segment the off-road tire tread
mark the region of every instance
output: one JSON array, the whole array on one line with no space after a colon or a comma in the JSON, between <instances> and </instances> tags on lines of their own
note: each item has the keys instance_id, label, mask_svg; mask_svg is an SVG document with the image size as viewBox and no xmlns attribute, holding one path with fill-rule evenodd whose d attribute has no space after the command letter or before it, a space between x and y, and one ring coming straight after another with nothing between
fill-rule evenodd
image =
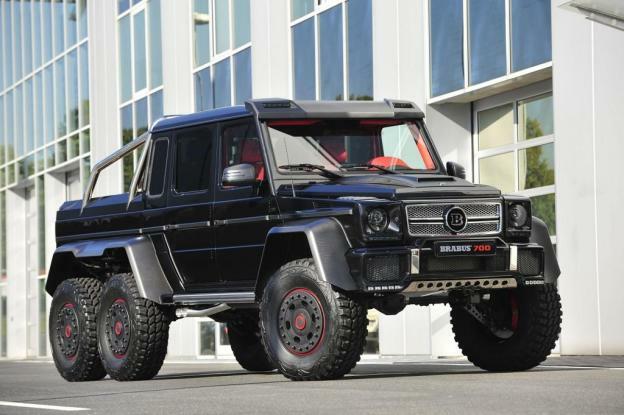
<instances>
[{"instance_id":1,"label":"off-road tire tread","mask_svg":"<svg viewBox=\"0 0 624 415\"><path fill-rule=\"evenodd\" d=\"M460 322L465 316L466 311L459 305L453 305L451 312L451 321L455 339L463 353L473 364L485 370L495 372L506 372L527 370L538 365L546 359L552 350L559 335L562 318L561 304L560 297L555 286L551 284L546 284L542 286L524 287L518 289L527 291L533 295L530 319L530 325L522 340L522 346L510 348L508 352L495 354L488 353L484 343L484 337L478 335Z\"/></svg>"},{"instance_id":2,"label":"off-road tire tread","mask_svg":"<svg viewBox=\"0 0 624 415\"><path fill-rule=\"evenodd\" d=\"M85 326L81 327L81 340L88 339L83 344L82 355L77 365L73 367L69 372L64 369L54 359L55 365L60 374L67 380L71 382L91 381L100 380L106 376L106 372L101 362L98 349L97 330L97 317L103 285L99 280L92 278L74 278L63 281L72 285L77 298L80 303L80 308L83 312L83 316L86 322ZM52 329L50 326L50 342L54 341Z\"/></svg>"},{"instance_id":3,"label":"off-road tire tread","mask_svg":"<svg viewBox=\"0 0 624 415\"><path fill-rule=\"evenodd\" d=\"M228 334L230 346L237 361L245 370L256 372L263 372L272 371L276 368L267 355L259 333L258 314L258 309L252 310L241 310L233 320L227 322Z\"/></svg>"},{"instance_id":4,"label":"off-road tire tread","mask_svg":"<svg viewBox=\"0 0 624 415\"><path fill-rule=\"evenodd\" d=\"M328 349L332 351L319 360L310 370L293 372L280 367L278 362L273 362L284 376L294 381L329 380L341 378L352 370L360 359L366 343L368 321L366 308L343 293L333 289L330 284L320 280L313 258L305 258L289 262L280 267L274 275L286 272L292 272L299 268L306 268L312 271L320 288L335 298L338 304L338 312L334 315L325 316L338 324L340 334L333 339L329 338L325 340L330 342ZM265 330L260 319L260 330ZM267 285L271 285L272 279Z\"/></svg>"}]
</instances>

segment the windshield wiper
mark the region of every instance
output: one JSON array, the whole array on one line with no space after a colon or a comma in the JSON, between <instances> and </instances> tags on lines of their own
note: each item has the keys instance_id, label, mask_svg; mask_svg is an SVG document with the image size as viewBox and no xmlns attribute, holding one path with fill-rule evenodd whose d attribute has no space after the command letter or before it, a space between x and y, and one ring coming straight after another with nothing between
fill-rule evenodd
<instances>
[{"instance_id":1,"label":"windshield wiper","mask_svg":"<svg viewBox=\"0 0 624 415\"><path fill-rule=\"evenodd\" d=\"M367 163L363 163L361 164L344 164L340 167L342 167L348 170L363 169L369 169L374 168L384 172L385 173L394 174L398 174L398 172L394 170L392 170L380 165Z\"/></svg>"},{"instance_id":2,"label":"windshield wiper","mask_svg":"<svg viewBox=\"0 0 624 415\"><path fill-rule=\"evenodd\" d=\"M324 166L305 163L301 164L291 164L287 165L279 166L279 169L282 169L296 171L315 172L324 177L336 179L337 178L342 178L342 175L327 169Z\"/></svg>"}]
</instances>

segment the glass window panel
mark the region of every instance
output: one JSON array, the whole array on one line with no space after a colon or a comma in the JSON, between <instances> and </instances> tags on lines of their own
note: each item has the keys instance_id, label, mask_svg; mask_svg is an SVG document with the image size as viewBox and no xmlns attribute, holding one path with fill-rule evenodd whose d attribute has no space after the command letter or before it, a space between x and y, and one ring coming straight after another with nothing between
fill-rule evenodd
<instances>
[{"instance_id":1,"label":"glass window panel","mask_svg":"<svg viewBox=\"0 0 624 415\"><path fill-rule=\"evenodd\" d=\"M55 64L55 88L56 110L56 136L59 137L65 135L67 131L67 123L66 118L67 114L65 81L64 58L58 59Z\"/></svg>"},{"instance_id":2,"label":"glass window panel","mask_svg":"<svg viewBox=\"0 0 624 415\"><path fill-rule=\"evenodd\" d=\"M87 129L80 133L81 150L82 154L87 154L90 150L90 131L91 130Z\"/></svg>"},{"instance_id":3,"label":"glass window panel","mask_svg":"<svg viewBox=\"0 0 624 415\"><path fill-rule=\"evenodd\" d=\"M342 6L336 6L320 14L319 19L319 39L320 99L327 100L340 100L344 99L343 69L342 26Z\"/></svg>"},{"instance_id":4,"label":"glass window panel","mask_svg":"<svg viewBox=\"0 0 624 415\"><path fill-rule=\"evenodd\" d=\"M121 94L121 102L124 102L128 100L132 97L132 83L131 62L132 56L130 47L127 46L131 44L130 19L130 15L126 15L120 20L119 33L119 70Z\"/></svg>"},{"instance_id":5,"label":"glass window panel","mask_svg":"<svg viewBox=\"0 0 624 415\"><path fill-rule=\"evenodd\" d=\"M44 100L43 93L43 71L38 71L34 78L34 89L35 93L34 100L34 125L35 147L41 147L44 143L44 113L43 104Z\"/></svg>"},{"instance_id":6,"label":"glass window panel","mask_svg":"<svg viewBox=\"0 0 624 415\"><path fill-rule=\"evenodd\" d=\"M555 193L533 197L531 198L532 204L532 214L541 219L547 224L550 236L556 235L556 208Z\"/></svg>"},{"instance_id":7,"label":"glass window panel","mask_svg":"<svg viewBox=\"0 0 624 415\"><path fill-rule=\"evenodd\" d=\"M196 111L202 111L210 109L214 107L212 99L212 85L211 80L210 67L208 67L194 74L195 83L195 107Z\"/></svg>"},{"instance_id":8,"label":"glass window panel","mask_svg":"<svg viewBox=\"0 0 624 415\"><path fill-rule=\"evenodd\" d=\"M199 354L202 356L211 356L215 355L215 321L201 321L199 324L200 330L199 343Z\"/></svg>"},{"instance_id":9,"label":"glass window panel","mask_svg":"<svg viewBox=\"0 0 624 415\"><path fill-rule=\"evenodd\" d=\"M36 160L35 158L36 168L37 172L42 172L45 168L45 154L43 149L39 150L36 154Z\"/></svg>"},{"instance_id":10,"label":"glass window panel","mask_svg":"<svg viewBox=\"0 0 624 415\"><path fill-rule=\"evenodd\" d=\"M10 165L7 168L8 185L10 185L16 183L16 167L15 163Z\"/></svg>"},{"instance_id":11,"label":"glass window panel","mask_svg":"<svg viewBox=\"0 0 624 415\"><path fill-rule=\"evenodd\" d=\"M70 137L69 136L68 154L68 158L71 159L79 155L80 155L80 146L79 135L77 134Z\"/></svg>"},{"instance_id":12,"label":"glass window panel","mask_svg":"<svg viewBox=\"0 0 624 415\"><path fill-rule=\"evenodd\" d=\"M7 161L12 161L15 156L14 148L15 150L13 139L15 133L14 124L15 126L14 113L15 104L14 101L14 90L10 90L5 96L6 118L6 141L7 145L6 152Z\"/></svg>"},{"instance_id":13,"label":"glass window panel","mask_svg":"<svg viewBox=\"0 0 624 415\"><path fill-rule=\"evenodd\" d=\"M117 5L118 3L118 14L121 14L130 8L129 0L118 0Z\"/></svg>"},{"instance_id":14,"label":"glass window panel","mask_svg":"<svg viewBox=\"0 0 624 415\"><path fill-rule=\"evenodd\" d=\"M509 152L494 156L483 158L479 160L479 183L491 185L498 188L505 193L510 193L515 191L514 160L513 152Z\"/></svg>"},{"instance_id":15,"label":"glass window panel","mask_svg":"<svg viewBox=\"0 0 624 415\"><path fill-rule=\"evenodd\" d=\"M149 194L153 196L160 195L163 193L167 168L168 148L169 139L160 139L155 141L154 145L153 156L152 154L153 161L150 173Z\"/></svg>"},{"instance_id":16,"label":"glass window panel","mask_svg":"<svg viewBox=\"0 0 624 415\"><path fill-rule=\"evenodd\" d=\"M88 46L86 42L79 47L79 59L78 68L80 91L80 127L83 127L89 123L90 117L90 105L89 82Z\"/></svg>"},{"instance_id":17,"label":"glass window panel","mask_svg":"<svg viewBox=\"0 0 624 415\"><path fill-rule=\"evenodd\" d=\"M215 108L223 107L231 105L231 85L230 62L228 58L214 65L214 75L213 84L214 100L213 98Z\"/></svg>"},{"instance_id":18,"label":"glass window panel","mask_svg":"<svg viewBox=\"0 0 624 415\"><path fill-rule=\"evenodd\" d=\"M135 103L135 120L136 121L134 138L138 137L148 130L148 111L147 98L143 98Z\"/></svg>"},{"instance_id":19,"label":"glass window panel","mask_svg":"<svg viewBox=\"0 0 624 415\"><path fill-rule=\"evenodd\" d=\"M0 7L2 7L3 16L2 17L2 24L0 28L3 38L6 39L4 48L0 48L0 53L4 52L4 57L0 63L4 68L5 76L6 80L5 85L9 85L12 81L13 74L12 67L13 62L10 58L12 55L12 26L10 9L11 5L7 2L0 2Z\"/></svg>"},{"instance_id":20,"label":"glass window panel","mask_svg":"<svg viewBox=\"0 0 624 415\"><path fill-rule=\"evenodd\" d=\"M66 18L66 47L68 48L76 44L77 38L77 17L76 0L65 0L66 4L65 14Z\"/></svg>"},{"instance_id":21,"label":"glass window panel","mask_svg":"<svg viewBox=\"0 0 624 415\"><path fill-rule=\"evenodd\" d=\"M555 176L554 167L554 143L518 150L518 157L519 185L519 190L529 189L543 186L554 185Z\"/></svg>"},{"instance_id":22,"label":"glass window panel","mask_svg":"<svg viewBox=\"0 0 624 415\"><path fill-rule=\"evenodd\" d=\"M368 332L366 339L366 343L364 353L367 354L379 354L379 327L380 313L375 309L371 309L367 311L368 324L367 328Z\"/></svg>"},{"instance_id":23,"label":"glass window panel","mask_svg":"<svg viewBox=\"0 0 624 415\"><path fill-rule=\"evenodd\" d=\"M44 115L44 127L45 125L44 133L45 141L48 143L52 142L55 136L54 104L53 73L53 65L49 64L43 71L44 97L44 104L45 108Z\"/></svg>"},{"instance_id":24,"label":"glass window panel","mask_svg":"<svg viewBox=\"0 0 624 415\"><path fill-rule=\"evenodd\" d=\"M551 0L511 0L511 27L512 71L516 71L527 68L547 62L551 60Z\"/></svg>"},{"instance_id":25,"label":"glass window panel","mask_svg":"<svg viewBox=\"0 0 624 415\"><path fill-rule=\"evenodd\" d=\"M22 69L22 33L21 10L21 2L17 1L13 1L13 24L14 28L13 35L14 51L13 58L15 69L14 77L14 81L21 79L23 75Z\"/></svg>"},{"instance_id":26,"label":"glass window panel","mask_svg":"<svg viewBox=\"0 0 624 415\"><path fill-rule=\"evenodd\" d=\"M291 0L291 20L295 20L307 14L312 12L314 9L314 0Z\"/></svg>"},{"instance_id":27,"label":"glass window panel","mask_svg":"<svg viewBox=\"0 0 624 415\"><path fill-rule=\"evenodd\" d=\"M5 164L5 150L6 152L5 146L6 142L5 129L4 131L5 125L4 107L5 109L4 102L4 96L0 95L0 165ZM4 185L2 181L0 181L0 188Z\"/></svg>"},{"instance_id":28,"label":"glass window panel","mask_svg":"<svg viewBox=\"0 0 624 415\"><path fill-rule=\"evenodd\" d=\"M227 328L227 324L223 323L218 323L219 329L220 338L219 343L220 346L229 346L230 344Z\"/></svg>"},{"instance_id":29,"label":"glass window panel","mask_svg":"<svg viewBox=\"0 0 624 415\"><path fill-rule=\"evenodd\" d=\"M154 123L157 120L162 117L164 112L163 109L163 91L161 90L150 95L149 100L150 98L150 124Z\"/></svg>"},{"instance_id":30,"label":"glass window panel","mask_svg":"<svg viewBox=\"0 0 624 415\"><path fill-rule=\"evenodd\" d=\"M463 88L464 84L463 57L463 0L454 0L438 1L430 0L429 4L430 16L430 47L431 69L431 96L436 96Z\"/></svg>"},{"instance_id":31,"label":"glass window panel","mask_svg":"<svg viewBox=\"0 0 624 415\"><path fill-rule=\"evenodd\" d=\"M57 158L56 160L57 164L61 164L67 161L67 144L66 140L63 140L57 143L57 147L56 154Z\"/></svg>"},{"instance_id":32,"label":"glass window panel","mask_svg":"<svg viewBox=\"0 0 624 415\"><path fill-rule=\"evenodd\" d=\"M233 33L233 48L239 47L249 42L250 40L250 0L232 0L233 26L234 24Z\"/></svg>"},{"instance_id":33,"label":"glass window panel","mask_svg":"<svg viewBox=\"0 0 624 415\"><path fill-rule=\"evenodd\" d=\"M24 76L32 71L32 56L33 52L32 43L32 2L29 0L22 0L22 5L23 11L22 15L23 38L24 62Z\"/></svg>"},{"instance_id":34,"label":"glass window panel","mask_svg":"<svg viewBox=\"0 0 624 415\"><path fill-rule=\"evenodd\" d=\"M121 131L122 145L129 143L133 138L133 129L132 110L132 106L133 105L129 104L121 108Z\"/></svg>"},{"instance_id":35,"label":"glass window panel","mask_svg":"<svg viewBox=\"0 0 624 415\"><path fill-rule=\"evenodd\" d=\"M491 148L513 143L513 131L514 127L513 112L513 104L509 104L478 112L478 134L479 150Z\"/></svg>"},{"instance_id":36,"label":"glass window panel","mask_svg":"<svg viewBox=\"0 0 624 415\"><path fill-rule=\"evenodd\" d=\"M35 146L34 128L34 123L31 117L33 113L33 106L34 102L33 95L33 77L24 82L24 113L25 117L24 132L26 146L25 153L27 153L33 150Z\"/></svg>"},{"instance_id":37,"label":"glass window panel","mask_svg":"<svg viewBox=\"0 0 624 415\"><path fill-rule=\"evenodd\" d=\"M372 0L351 0L347 3L348 25L348 92L350 100L373 100L373 59L372 36Z\"/></svg>"},{"instance_id":38,"label":"glass window panel","mask_svg":"<svg viewBox=\"0 0 624 415\"><path fill-rule=\"evenodd\" d=\"M30 154L32 155L25 157L23 161L24 163L24 167L25 175L22 177L29 177L35 174L35 159L34 154Z\"/></svg>"},{"instance_id":39,"label":"glass window panel","mask_svg":"<svg viewBox=\"0 0 624 415\"><path fill-rule=\"evenodd\" d=\"M292 27L293 69L293 87L295 99L316 99L315 58L315 46L314 19L309 19Z\"/></svg>"},{"instance_id":40,"label":"glass window panel","mask_svg":"<svg viewBox=\"0 0 624 415\"><path fill-rule=\"evenodd\" d=\"M215 25L216 49L216 55L230 49L229 28L229 11L228 6L229 0L214 0L215 19L214 20Z\"/></svg>"},{"instance_id":41,"label":"glass window panel","mask_svg":"<svg viewBox=\"0 0 624 415\"><path fill-rule=\"evenodd\" d=\"M209 188L211 181L211 171L210 160L212 141L211 130L207 128L203 128L183 133L177 135L176 146L176 153L175 188L178 193L204 190Z\"/></svg>"},{"instance_id":42,"label":"glass window panel","mask_svg":"<svg viewBox=\"0 0 624 415\"><path fill-rule=\"evenodd\" d=\"M65 47L64 40L64 20L64 5L63 0L53 0L53 9L54 31L53 35L54 37L54 54L61 54Z\"/></svg>"},{"instance_id":43,"label":"glass window panel","mask_svg":"<svg viewBox=\"0 0 624 415\"><path fill-rule=\"evenodd\" d=\"M50 168L55 166L55 146L52 144L46 148L46 160L47 168Z\"/></svg>"},{"instance_id":44,"label":"glass window panel","mask_svg":"<svg viewBox=\"0 0 624 415\"><path fill-rule=\"evenodd\" d=\"M194 8L193 19L194 31L195 53L195 66L200 66L210 61L210 23L209 0L194 0Z\"/></svg>"},{"instance_id":45,"label":"glass window panel","mask_svg":"<svg viewBox=\"0 0 624 415\"><path fill-rule=\"evenodd\" d=\"M38 327L39 331L38 336L38 348L39 356L46 356L47 352L47 345L48 341L47 330L47 316L46 299L47 295L45 289L45 277L38 280L39 295L38 308L38 316L39 322ZM40 249L45 249L45 244L39 243Z\"/></svg>"},{"instance_id":46,"label":"glass window panel","mask_svg":"<svg viewBox=\"0 0 624 415\"><path fill-rule=\"evenodd\" d=\"M33 6L32 10L33 18L33 54L34 52L33 68L35 69L41 66L42 61L41 38L41 7L40 0L33 0ZM45 32L48 37L50 32Z\"/></svg>"},{"instance_id":47,"label":"glass window panel","mask_svg":"<svg viewBox=\"0 0 624 415\"><path fill-rule=\"evenodd\" d=\"M78 82L78 70L77 49L73 49L67 56L67 96L69 112L68 123L68 131L71 132L76 130L79 125L79 105Z\"/></svg>"},{"instance_id":48,"label":"glass window panel","mask_svg":"<svg viewBox=\"0 0 624 415\"><path fill-rule=\"evenodd\" d=\"M506 75L506 56L505 1L479 0L469 0L469 14L470 70L470 84L475 84Z\"/></svg>"},{"instance_id":49,"label":"glass window panel","mask_svg":"<svg viewBox=\"0 0 624 415\"><path fill-rule=\"evenodd\" d=\"M235 104L243 104L248 99L252 98L252 84L251 61L251 48L248 48L234 55L235 87Z\"/></svg>"},{"instance_id":50,"label":"glass window panel","mask_svg":"<svg viewBox=\"0 0 624 415\"><path fill-rule=\"evenodd\" d=\"M52 29L52 0L42 0L42 25L43 41L42 45L44 62L49 61L52 57L53 53L52 48L52 35L51 37Z\"/></svg>"},{"instance_id":51,"label":"glass window panel","mask_svg":"<svg viewBox=\"0 0 624 415\"><path fill-rule=\"evenodd\" d=\"M15 123L14 130L14 138L16 154L18 157L24 154L23 119L24 112L23 107L23 82L15 89L14 102L15 107L14 108Z\"/></svg>"},{"instance_id":52,"label":"glass window panel","mask_svg":"<svg viewBox=\"0 0 624 415\"><path fill-rule=\"evenodd\" d=\"M553 125L553 103L552 94L550 94L524 100L518 102L518 140L521 141L553 134L554 130Z\"/></svg>"},{"instance_id":53,"label":"glass window panel","mask_svg":"<svg viewBox=\"0 0 624 415\"><path fill-rule=\"evenodd\" d=\"M88 11L87 0L78 0L79 12L78 20L79 26L79 40L85 39L88 35Z\"/></svg>"},{"instance_id":54,"label":"glass window panel","mask_svg":"<svg viewBox=\"0 0 624 415\"><path fill-rule=\"evenodd\" d=\"M146 58L147 54L146 48L145 13L143 11L133 16L133 30L134 46L133 50L134 60L134 91L139 91L146 88L147 84L146 78L147 78Z\"/></svg>"},{"instance_id":55,"label":"glass window panel","mask_svg":"<svg viewBox=\"0 0 624 415\"><path fill-rule=\"evenodd\" d=\"M123 190L126 194L128 192L132 179L134 172L134 158L133 153L125 156L122 160L123 176Z\"/></svg>"},{"instance_id":56,"label":"glass window panel","mask_svg":"<svg viewBox=\"0 0 624 415\"><path fill-rule=\"evenodd\" d=\"M162 84L162 47L161 18L161 0L150 0L148 4L149 30L150 74L150 87L154 88Z\"/></svg>"}]
</instances>

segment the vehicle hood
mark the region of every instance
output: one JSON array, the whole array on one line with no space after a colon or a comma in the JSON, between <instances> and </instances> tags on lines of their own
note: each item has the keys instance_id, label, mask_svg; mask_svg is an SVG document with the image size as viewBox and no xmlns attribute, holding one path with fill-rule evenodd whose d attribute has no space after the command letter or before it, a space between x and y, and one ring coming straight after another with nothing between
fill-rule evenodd
<instances>
[{"instance_id":1,"label":"vehicle hood","mask_svg":"<svg viewBox=\"0 0 624 415\"><path fill-rule=\"evenodd\" d=\"M347 196L360 197L372 197L398 200L420 198L475 197L497 197L501 194L499 190L491 186L474 184L466 180L444 175L437 175L425 174L421 175L407 174L367 174L365 175L349 176L325 182L294 185L294 191L298 197L322 198L334 198ZM291 186L280 188L280 193L287 194L292 194Z\"/></svg>"}]
</instances>

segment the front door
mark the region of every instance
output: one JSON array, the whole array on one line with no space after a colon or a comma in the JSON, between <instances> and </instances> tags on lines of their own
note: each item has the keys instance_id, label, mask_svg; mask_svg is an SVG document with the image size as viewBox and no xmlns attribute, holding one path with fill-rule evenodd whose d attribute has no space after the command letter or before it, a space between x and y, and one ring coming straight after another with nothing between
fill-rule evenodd
<instances>
[{"instance_id":1,"label":"front door","mask_svg":"<svg viewBox=\"0 0 624 415\"><path fill-rule=\"evenodd\" d=\"M261 149L261 144L254 120L250 118L221 124L219 131L220 143L218 167L218 178L215 192L214 221L216 228L216 259L222 282L226 281L229 287L249 288L254 285L264 246L266 235L270 228L275 225L278 211L266 179L265 164ZM221 184L223 169L230 166L243 163L255 165L258 184L253 186L226 187Z\"/></svg>"}]
</instances>

